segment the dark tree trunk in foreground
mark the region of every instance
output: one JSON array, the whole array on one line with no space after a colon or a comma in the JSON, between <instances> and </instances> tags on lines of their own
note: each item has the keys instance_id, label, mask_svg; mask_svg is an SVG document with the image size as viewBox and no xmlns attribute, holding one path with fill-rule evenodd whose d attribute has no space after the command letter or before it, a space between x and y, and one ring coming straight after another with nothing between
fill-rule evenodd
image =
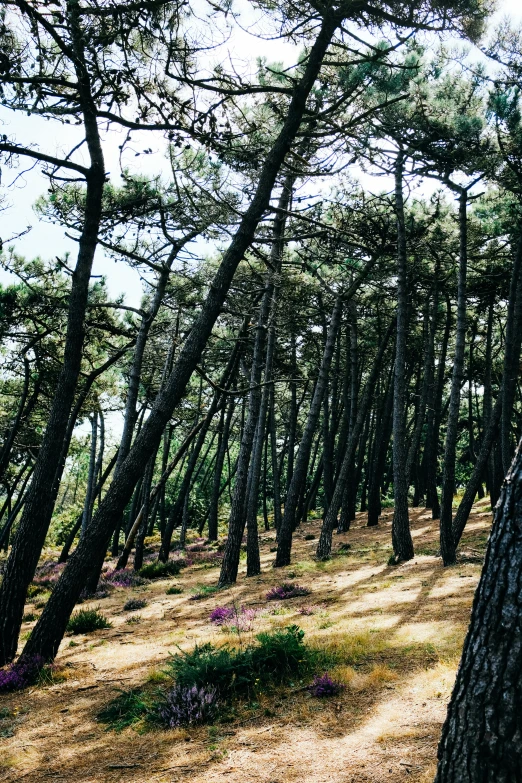
<instances>
[{"instance_id":1,"label":"dark tree trunk in foreground","mask_svg":"<svg viewBox=\"0 0 522 783\"><path fill-rule=\"evenodd\" d=\"M406 370L408 315L407 256L403 188L404 155L402 150L398 153L395 169L395 194L397 221L397 276L398 280L397 301L397 325L393 417L393 474L394 496L394 514L392 528L392 541L396 561L404 561L413 558L414 552L409 523L408 500L408 489L406 473L406 462L407 458L405 437L406 433L405 419L406 397Z\"/></svg>"},{"instance_id":2,"label":"dark tree trunk in foreground","mask_svg":"<svg viewBox=\"0 0 522 783\"><path fill-rule=\"evenodd\" d=\"M323 58L343 14L325 13L316 41L310 50L303 76L295 86L285 122L263 164L255 194L239 225L233 240L224 255L205 302L186 340L166 385L160 392L146 421L93 519L88 532L69 561L25 647L26 654L40 654L50 660L55 657L71 613L85 583L91 563L100 551L106 549L112 532L113 522L123 511L143 470L143 466L158 446L162 435L176 405L180 402L192 373L197 365L225 300L238 265L252 241L259 222L268 206L277 175L299 129L305 109L307 99L322 65ZM6 617L2 614L2 628L5 651L15 653L25 598L26 585L15 613L6 607Z\"/></svg>"},{"instance_id":3,"label":"dark tree trunk in foreground","mask_svg":"<svg viewBox=\"0 0 522 783\"><path fill-rule=\"evenodd\" d=\"M438 751L439 765L434 783L520 783L522 779L522 602L522 519L520 511L522 500L522 443L518 450L503 487L490 539L480 582L475 595L470 624Z\"/></svg>"}]
</instances>

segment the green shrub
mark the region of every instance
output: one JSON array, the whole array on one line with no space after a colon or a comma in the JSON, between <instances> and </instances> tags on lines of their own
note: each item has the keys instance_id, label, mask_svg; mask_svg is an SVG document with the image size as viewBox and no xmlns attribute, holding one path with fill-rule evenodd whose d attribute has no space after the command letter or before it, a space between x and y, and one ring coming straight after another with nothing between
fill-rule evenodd
<instances>
[{"instance_id":1,"label":"green shrub","mask_svg":"<svg viewBox=\"0 0 522 783\"><path fill-rule=\"evenodd\" d=\"M166 591L167 596L168 595L177 595L182 593L183 592L182 588L181 588L177 586L170 586Z\"/></svg>"},{"instance_id":2,"label":"green shrub","mask_svg":"<svg viewBox=\"0 0 522 783\"><path fill-rule=\"evenodd\" d=\"M188 687L214 686L222 699L228 700L235 696L249 695L256 683L265 685L276 682L283 682L290 677L305 673L309 667L311 654L303 642L304 632L297 626L291 626L281 630L261 633L256 637L257 643L236 651L225 645L217 649L211 644L198 645L189 653L182 652L171 658L168 664L168 671L178 684Z\"/></svg>"},{"instance_id":3,"label":"green shrub","mask_svg":"<svg viewBox=\"0 0 522 783\"><path fill-rule=\"evenodd\" d=\"M82 609L72 615L67 626L67 631L73 634L82 634L101 629L106 629L111 627L111 623L96 609Z\"/></svg>"},{"instance_id":4,"label":"green shrub","mask_svg":"<svg viewBox=\"0 0 522 783\"><path fill-rule=\"evenodd\" d=\"M165 578L163 577L178 575L180 572L181 568L180 564L173 561L168 561L166 564L159 561L154 561L143 566L139 572L140 576L148 579L152 579Z\"/></svg>"}]
</instances>

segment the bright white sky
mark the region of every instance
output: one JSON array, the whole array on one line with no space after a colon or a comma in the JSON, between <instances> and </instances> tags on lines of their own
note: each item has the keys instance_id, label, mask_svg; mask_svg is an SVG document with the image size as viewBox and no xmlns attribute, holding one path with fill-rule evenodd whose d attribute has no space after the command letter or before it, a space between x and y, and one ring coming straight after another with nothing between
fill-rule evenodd
<instances>
[{"instance_id":1,"label":"bright white sky","mask_svg":"<svg viewBox=\"0 0 522 783\"><path fill-rule=\"evenodd\" d=\"M70 251L73 259L76 251L76 244L64 237L61 228L39 222L31 207L39 195L45 192L47 184L37 168L20 176L14 185L7 189L8 210L0 214L0 236L5 240L32 225L31 231L15 243L17 251L28 257L40 256L51 257ZM42 149L50 154L63 152L73 146L74 129L34 117L29 118L0 109L0 132L15 138L21 143L39 141ZM112 296L124 292L126 302L133 306L139 306L142 289L138 274L122 262L116 263L98 251L95 262L93 274L105 274ZM271 60L285 60L285 46L276 41L262 41L244 32L238 37L234 37L234 57L240 56L254 65L257 56L264 56ZM522 0L499 0L497 13L491 21L492 27L503 17L507 15L515 22L522 22ZM112 132L105 145L107 169L115 173L119 169L117 153L122 133ZM22 169L15 172L6 169L1 176L4 189ZM157 142L156 166L162 166L163 147ZM0 270L0 282L7 282L10 276Z\"/></svg>"}]
</instances>

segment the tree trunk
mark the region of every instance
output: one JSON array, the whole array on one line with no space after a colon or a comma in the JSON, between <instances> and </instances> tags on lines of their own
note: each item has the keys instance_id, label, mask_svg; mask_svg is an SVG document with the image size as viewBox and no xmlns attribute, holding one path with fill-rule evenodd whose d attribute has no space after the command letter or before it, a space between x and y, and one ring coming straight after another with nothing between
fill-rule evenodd
<instances>
[{"instance_id":1,"label":"tree trunk","mask_svg":"<svg viewBox=\"0 0 522 783\"><path fill-rule=\"evenodd\" d=\"M452 527L452 505L455 488L455 469L458 422L459 418L461 397L461 389L464 376L464 364L466 329L466 289L467 267L467 208L468 192L463 188L460 192L459 205L459 237L460 241L458 275L456 336L449 409L447 424L441 499L440 534L441 555L445 566L455 563L456 549Z\"/></svg>"},{"instance_id":2,"label":"tree trunk","mask_svg":"<svg viewBox=\"0 0 522 783\"><path fill-rule=\"evenodd\" d=\"M320 414L322 401L328 379L329 372L342 313L343 301L342 297L338 296L335 301L331 316L321 364L307 420L297 455L294 471L286 499L275 564L276 567L283 567L290 563L292 539L292 533L295 528L298 503L306 478L312 445Z\"/></svg>"},{"instance_id":3,"label":"tree trunk","mask_svg":"<svg viewBox=\"0 0 522 783\"><path fill-rule=\"evenodd\" d=\"M519 240L513 263L509 295L506 326L502 392L501 447L503 473L507 474L513 455L512 418L516 392L516 384L519 372L522 331L521 325L522 317L522 235Z\"/></svg>"},{"instance_id":4,"label":"tree trunk","mask_svg":"<svg viewBox=\"0 0 522 783\"><path fill-rule=\"evenodd\" d=\"M210 541L218 541L218 521L219 499L221 491L221 483L224 463L230 431L232 418L235 408L234 398L232 398L229 403L225 414L225 408L222 412L219 427L219 437L217 451L216 464L214 474L212 491L209 510L208 523L208 537Z\"/></svg>"},{"instance_id":5,"label":"tree trunk","mask_svg":"<svg viewBox=\"0 0 522 783\"><path fill-rule=\"evenodd\" d=\"M322 560L330 558L333 530L337 521L337 516L344 499L354 460L355 450L360 439L370 406L378 376L382 369L382 362L395 322L391 322L382 340L370 374L366 382L358 407L357 416L349 438L346 450L336 483L331 503L322 525L320 537L316 553L317 558Z\"/></svg>"},{"instance_id":6,"label":"tree trunk","mask_svg":"<svg viewBox=\"0 0 522 783\"><path fill-rule=\"evenodd\" d=\"M392 364L391 376L389 380L384 402L383 411L376 441L375 459L372 465L369 479L368 502L368 516L367 527L377 526L382 511L381 500L381 495L382 483L384 475L387 455L392 432L393 395L393 380L394 368Z\"/></svg>"},{"instance_id":7,"label":"tree trunk","mask_svg":"<svg viewBox=\"0 0 522 783\"><path fill-rule=\"evenodd\" d=\"M407 399L406 378L406 365L408 330L408 281L406 235L404 209L403 186L404 155L401 149L396 159L395 174L395 195L397 222L397 323L393 418L393 466L394 512L392 527L392 542L396 561L405 561L413 558L414 552L409 523L408 500L408 488L406 472L406 461L405 424Z\"/></svg>"},{"instance_id":8,"label":"tree trunk","mask_svg":"<svg viewBox=\"0 0 522 783\"><path fill-rule=\"evenodd\" d=\"M93 505L93 495L96 476L96 463L97 441L98 419L97 411L92 413L91 428L91 441L89 465L88 477L86 493L82 518L82 531L85 531L91 521Z\"/></svg>"},{"instance_id":9,"label":"tree trunk","mask_svg":"<svg viewBox=\"0 0 522 783\"><path fill-rule=\"evenodd\" d=\"M76 536L80 529L83 517L83 511L78 517L74 525L65 542L58 560L58 563L65 563L68 558L70 549ZM101 495L101 491L116 463L118 451L116 451L105 469L96 486L93 495L93 502Z\"/></svg>"},{"instance_id":10,"label":"tree trunk","mask_svg":"<svg viewBox=\"0 0 522 783\"><path fill-rule=\"evenodd\" d=\"M63 443L74 398L81 366L85 320L91 271L99 232L105 171L103 156L97 124L96 109L90 93L90 85L86 69L77 66L77 78L82 104L86 144L90 158L90 166L86 181L85 210L76 266L72 276L63 362L27 496L22 516L7 563L0 591L0 667L15 657L28 587L34 575L51 520L56 495L53 491ZM75 46L80 63L84 57L78 34ZM76 27L77 19L71 26Z\"/></svg>"},{"instance_id":11,"label":"tree trunk","mask_svg":"<svg viewBox=\"0 0 522 783\"><path fill-rule=\"evenodd\" d=\"M475 595L469 628L438 751L439 764L434 783L521 783L522 779L522 677L522 606L519 598L522 593L522 561L520 504L522 496L522 450L520 444L505 482L497 509L480 582Z\"/></svg>"}]
</instances>

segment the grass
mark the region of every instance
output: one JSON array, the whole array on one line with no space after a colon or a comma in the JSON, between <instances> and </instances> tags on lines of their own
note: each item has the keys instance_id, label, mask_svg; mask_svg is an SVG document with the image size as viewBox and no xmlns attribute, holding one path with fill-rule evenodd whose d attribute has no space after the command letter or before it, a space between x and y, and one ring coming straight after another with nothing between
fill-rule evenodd
<instances>
[{"instance_id":1,"label":"grass","mask_svg":"<svg viewBox=\"0 0 522 783\"><path fill-rule=\"evenodd\" d=\"M74 634L85 634L97 630L110 628L111 624L103 614L97 609L81 609L73 614L70 619L67 626L67 632Z\"/></svg>"},{"instance_id":2,"label":"grass","mask_svg":"<svg viewBox=\"0 0 522 783\"><path fill-rule=\"evenodd\" d=\"M100 711L96 717L98 721L107 725L107 727L117 732L120 732L130 726L136 727L140 723L147 717L151 718L153 716L152 705L152 698L151 693L147 693L143 688L134 688L127 691L123 691Z\"/></svg>"},{"instance_id":3,"label":"grass","mask_svg":"<svg viewBox=\"0 0 522 783\"><path fill-rule=\"evenodd\" d=\"M166 591L166 595L177 595L183 593L183 589L180 587L176 586L172 585L174 586L170 586Z\"/></svg>"},{"instance_id":4,"label":"grass","mask_svg":"<svg viewBox=\"0 0 522 783\"><path fill-rule=\"evenodd\" d=\"M159 561L155 561L145 565L140 569L139 574L141 577L149 579L158 579L172 576L179 575L181 568L180 564L173 561L169 561L165 563Z\"/></svg>"},{"instance_id":5,"label":"grass","mask_svg":"<svg viewBox=\"0 0 522 783\"><path fill-rule=\"evenodd\" d=\"M218 591L218 588L214 586L204 585L200 585L194 590L189 600L195 601L202 600L212 595Z\"/></svg>"}]
</instances>

